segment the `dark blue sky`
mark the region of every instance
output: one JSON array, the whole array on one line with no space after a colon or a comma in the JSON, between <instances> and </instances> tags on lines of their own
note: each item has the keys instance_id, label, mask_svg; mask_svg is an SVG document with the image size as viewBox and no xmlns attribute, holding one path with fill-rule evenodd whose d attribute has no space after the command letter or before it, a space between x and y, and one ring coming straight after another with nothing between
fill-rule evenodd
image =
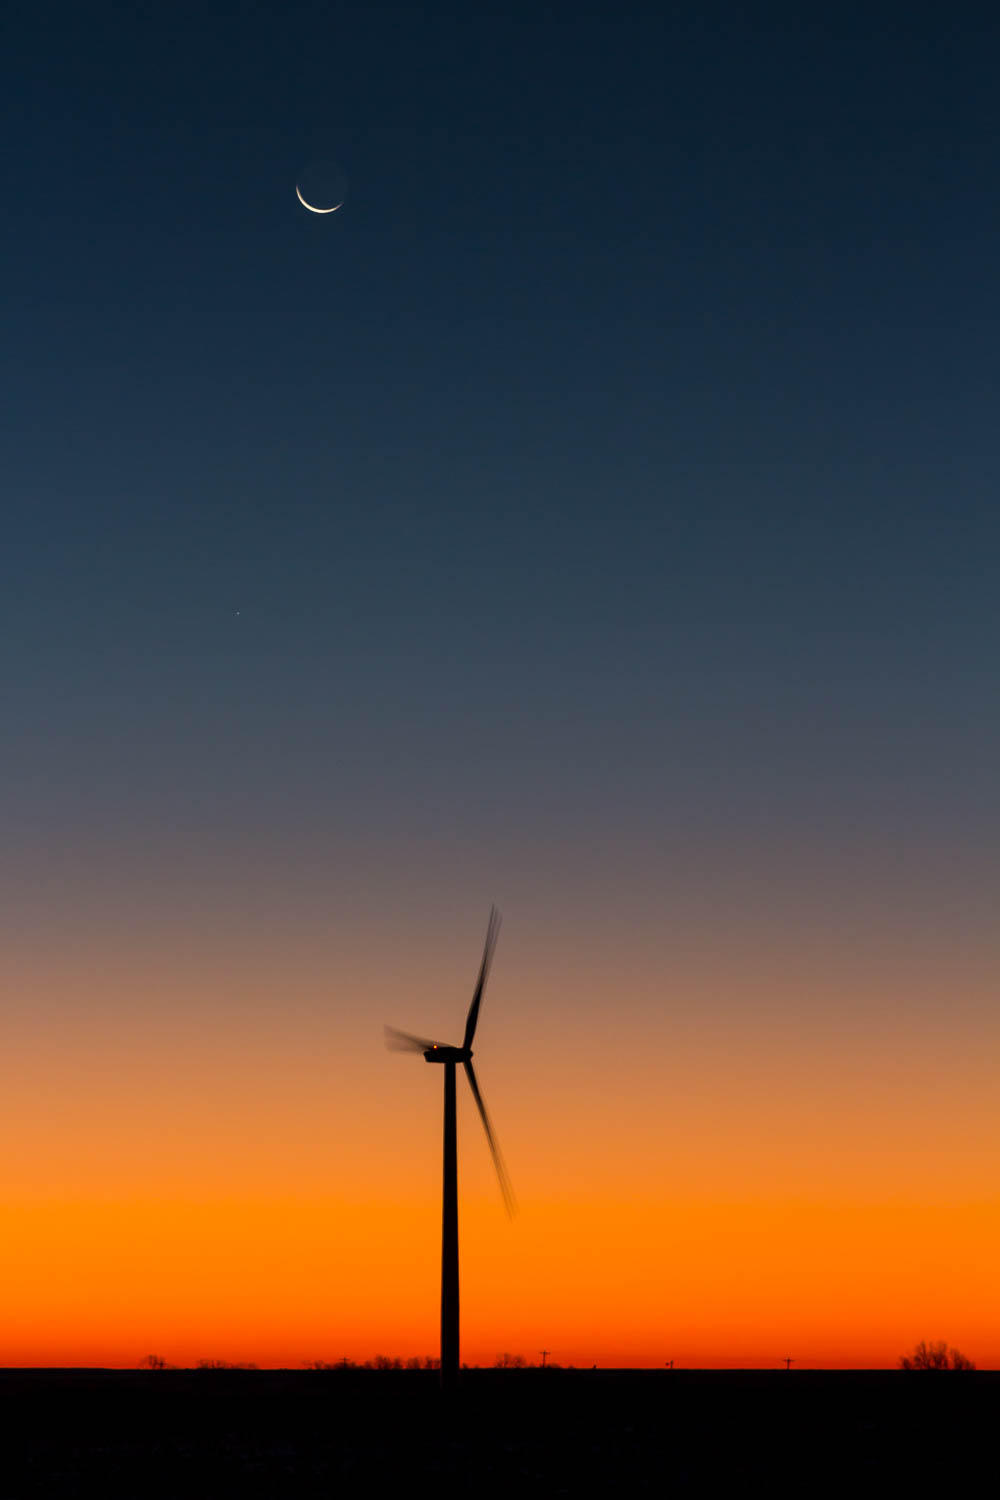
<instances>
[{"instance_id":1,"label":"dark blue sky","mask_svg":"<svg viewBox=\"0 0 1000 1500\"><path fill-rule=\"evenodd\" d=\"M996 877L998 714L997 374L1000 242L997 24L935 7L477 6L199 6L18 7L6 41L3 425L4 890L19 932L53 921L152 922L213 874L312 900L401 901L538 904L543 888L593 908L678 902L702 925L765 902L871 909L894 886L901 930L918 931L950 890L950 919L966 922ZM339 160L351 181L346 208L327 220L306 214L292 195L297 167L324 153Z\"/></svg>"}]
</instances>

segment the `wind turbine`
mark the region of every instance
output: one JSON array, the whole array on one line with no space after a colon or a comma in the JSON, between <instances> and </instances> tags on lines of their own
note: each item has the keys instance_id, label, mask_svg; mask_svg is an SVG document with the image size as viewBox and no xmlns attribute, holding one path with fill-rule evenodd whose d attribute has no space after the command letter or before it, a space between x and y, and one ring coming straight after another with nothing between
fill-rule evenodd
<instances>
[{"instance_id":1,"label":"wind turbine","mask_svg":"<svg viewBox=\"0 0 1000 1500\"><path fill-rule=\"evenodd\" d=\"M422 1053L426 1062L444 1064L444 1127L441 1308L441 1379L444 1386L450 1388L457 1383L459 1368L459 1264L458 1239L456 1069L459 1062L463 1066L482 1121L508 1215L513 1216L515 1203L506 1167L479 1088L472 1062L472 1046L484 991L500 927L500 914L494 906L490 915L481 967L467 1017L462 1046L454 1046L414 1036L391 1027L385 1026L386 1043L389 1049Z\"/></svg>"}]
</instances>

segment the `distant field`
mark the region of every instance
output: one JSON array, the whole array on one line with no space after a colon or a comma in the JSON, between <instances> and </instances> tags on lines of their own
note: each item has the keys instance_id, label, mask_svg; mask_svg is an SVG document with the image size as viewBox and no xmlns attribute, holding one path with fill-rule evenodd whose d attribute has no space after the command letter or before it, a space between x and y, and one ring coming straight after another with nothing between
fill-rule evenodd
<instances>
[{"instance_id":1,"label":"distant field","mask_svg":"<svg viewBox=\"0 0 1000 1500\"><path fill-rule=\"evenodd\" d=\"M471 1371L454 1401L443 1401L435 1374L419 1372L157 1372L0 1370L0 1402L6 1437L0 1493L8 1500L24 1495L162 1497L411 1496L426 1482L435 1494L487 1496L704 1493L721 1485L732 1496L763 1485L779 1494L892 1494L912 1485L916 1493L961 1489L981 1473L995 1482L1000 1373L906 1375L898 1372Z\"/></svg>"}]
</instances>

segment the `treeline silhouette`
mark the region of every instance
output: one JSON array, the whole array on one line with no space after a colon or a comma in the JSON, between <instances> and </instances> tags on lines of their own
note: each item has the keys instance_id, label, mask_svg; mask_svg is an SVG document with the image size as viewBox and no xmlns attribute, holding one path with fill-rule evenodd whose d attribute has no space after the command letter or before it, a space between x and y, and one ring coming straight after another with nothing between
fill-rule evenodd
<instances>
[{"instance_id":1,"label":"treeline silhouette","mask_svg":"<svg viewBox=\"0 0 1000 1500\"><path fill-rule=\"evenodd\" d=\"M331 1371L374 1370L378 1371L401 1370L437 1370L441 1367L439 1358L428 1355L420 1357L414 1356L406 1359L379 1354L370 1359L361 1362L343 1358L337 1361L314 1360L305 1362L304 1369L319 1371Z\"/></svg>"},{"instance_id":2,"label":"treeline silhouette","mask_svg":"<svg viewBox=\"0 0 1000 1500\"><path fill-rule=\"evenodd\" d=\"M333 1361L317 1359L302 1362L302 1368L308 1371L324 1372L391 1371L435 1371L440 1369L440 1358L431 1355L402 1357L377 1354L368 1360L358 1361L345 1357ZM899 1357L898 1368L903 1371L973 1371L977 1368L972 1360L944 1341L927 1341L921 1340L910 1355ZM564 1367L549 1359L547 1350L540 1363L533 1363L520 1354L505 1352L497 1355L492 1365L486 1368L509 1370L541 1369L559 1370ZM260 1367L254 1362L234 1362L222 1359L199 1359L193 1367L197 1371L256 1371ZM139 1360L139 1368L149 1370L174 1370L181 1368L168 1362L163 1356L151 1353ZM484 1368L476 1364L463 1363L461 1369L466 1370ZM565 1369L574 1370L573 1364Z\"/></svg>"},{"instance_id":3,"label":"treeline silhouette","mask_svg":"<svg viewBox=\"0 0 1000 1500\"><path fill-rule=\"evenodd\" d=\"M256 1371L259 1367L255 1362L235 1362L217 1359L199 1359L192 1368L200 1371L233 1370L243 1370ZM139 1369L158 1370L174 1370L182 1368L168 1362L163 1356L156 1354L148 1354L139 1360L138 1365Z\"/></svg>"},{"instance_id":4,"label":"treeline silhouette","mask_svg":"<svg viewBox=\"0 0 1000 1500\"><path fill-rule=\"evenodd\" d=\"M405 1358L376 1355L371 1360L355 1361L346 1358L336 1361L313 1360L305 1362L304 1369L322 1371L351 1370L400 1371L440 1370L440 1358L433 1356L413 1357ZM547 1358L537 1364L530 1362L524 1355L505 1352L497 1355L491 1366L482 1366L463 1362L461 1368L465 1370L486 1368L518 1370L531 1369L562 1369L560 1365Z\"/></svg>"},{"instance_id":5,"label":"treeline silhouette","mask_svg":"<svg viewBox=\"0 0 1000 1500\"><path fill-rule=\"evenodd\" d=\"M321 1359L303 1361L302 1368L309 1371L327 1372L376 1371L436 1371L440 1369L440 1360L436 1355L414 1356L406 1358L378 1354L370 1359L359 1362L346 1357L332 1361ZM257 1371L259 1367L255 1362L234 1362L222 1359L199 1359L193 1367L176 1366L157 1354L148 1354L138 1361L138 1368L148 1370L175 1370L182 1368L193 1368L197 1371ZM522 1355L505 1352L497 1355L493 1365L486 1368L513 1370L536 1369L562 1369L560 1365L547 1358L538 1364L532 1363ZM464 1370L485 1368L480 1365L463 1363Z\"/></svg>"}]
</instances>

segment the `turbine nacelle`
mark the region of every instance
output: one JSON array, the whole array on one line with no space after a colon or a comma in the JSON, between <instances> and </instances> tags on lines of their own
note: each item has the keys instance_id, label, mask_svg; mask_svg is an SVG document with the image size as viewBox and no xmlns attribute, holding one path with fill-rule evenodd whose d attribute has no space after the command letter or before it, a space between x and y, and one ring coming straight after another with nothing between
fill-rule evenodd
<instances>
[{"instance_id":1,"label":"turbine nacelle","mask_svg":"<svg viewBox=\"0 0 1000 1500\"><path fill-rule=\"evenodd\" d=\"M423 1054L425 1061L432 1063L464 1063L472 1058L472 1050L441 1044L432 1044Z\"/></svg>"}]
</instances>

